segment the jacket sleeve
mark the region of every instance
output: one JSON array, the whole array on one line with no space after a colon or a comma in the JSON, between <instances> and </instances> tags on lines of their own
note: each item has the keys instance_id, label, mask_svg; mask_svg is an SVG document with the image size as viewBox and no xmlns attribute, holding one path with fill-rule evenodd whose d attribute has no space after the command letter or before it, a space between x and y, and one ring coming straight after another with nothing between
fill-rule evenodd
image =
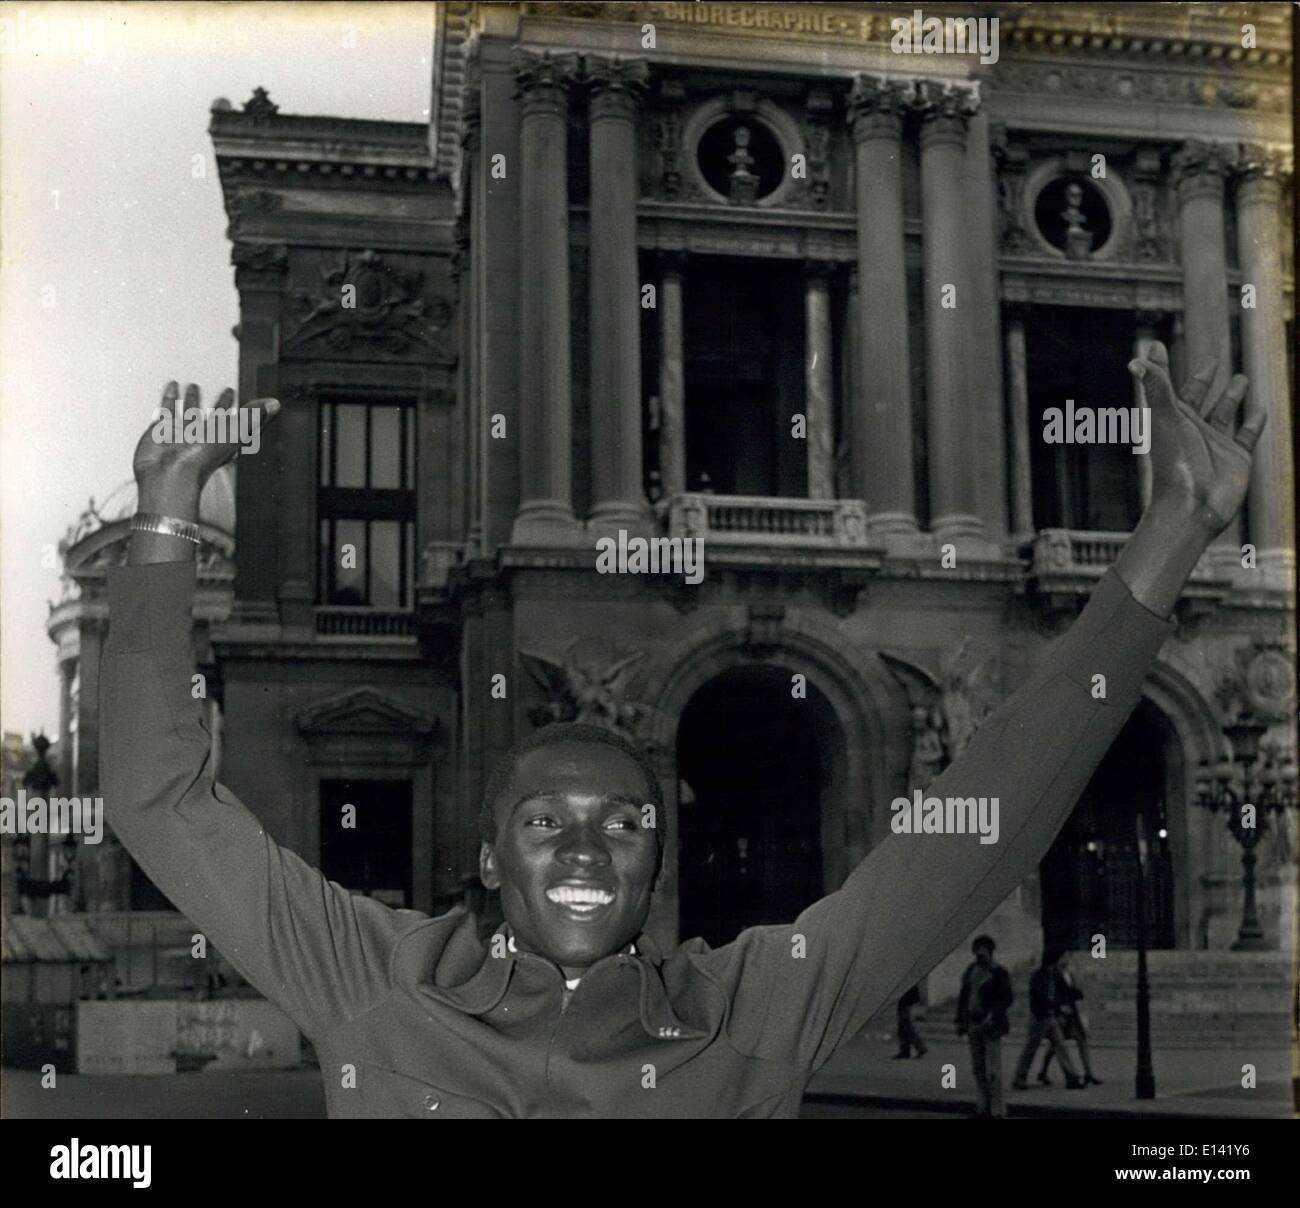
<instances>
[{"instance_id":1,"label":"jacket sleeve","mask_svg":"<svg viewBox=\"0 0 1300 1208\"><path fill-rule=\"evenodd\" d=\"M424 916L412 911L395 911L332 883L291 851L276 844L238 798L214 778L208 729L192 696L191 610L196 576L192 562L116 567L109 571L110 628L102 659L100 691L100 782L106 816L113 831L149 877L243 975L311 1036L359 1013L388 988L390 951L396 935Z\"/></svg>"},{"instance_id":2,"label":"jacket sleeve","mask_svg":"<svg viewBox=\"0 0 1300 1208\"><path fill-rule=\"evenodd\" d=\"M815 1071L897 991L926 975L1029 874L1048 847L1139 698L1142 681L1172 627L1136 602L1113 570L1104 575L1078 620L1046 655L1028 681L982 724L964 752L927 790L926 797L997 798L1000 830L993 844L970 834L890 834L856 867L839 890L808 907L792 925L756 927L743 932L734 943L695 958L729 998L728 1035L739 1051L792 1061L799 1068ZM888 806L875 803L876 818Z\"/></svg>"}]
</instances>

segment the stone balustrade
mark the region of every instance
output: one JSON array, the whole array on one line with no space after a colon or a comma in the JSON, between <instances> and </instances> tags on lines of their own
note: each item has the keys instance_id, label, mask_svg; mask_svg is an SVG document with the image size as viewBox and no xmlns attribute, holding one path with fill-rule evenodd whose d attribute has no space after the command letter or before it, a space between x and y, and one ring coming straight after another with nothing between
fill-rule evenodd
<instances>
[{"instance_id":1,"label":"stone balustrade","mask_svg":"<svg viewBox=\"0 0 1300 1208\"><path fill-rule=\"evenodd\" d=\"M332 638L378 640L410 640L415 634L414 612L408 609L396 610L374 608L367 606L320 606L315 609L315 632L319 638Z\"/></svg>"},{"instance_id":2,"label":"stone balustrade","mask_svg":"<svg viewBox=\"0 0 1300 1208\"><path fill-rule=\"evenodd\" d=\"M669 506L669 535L675 537L700 537L719 545L752 546L756 545L795 546L814 548L867 548L866 504L859 500L830 500L684 493L674 497Z\"/></svg>"}]
</instances>

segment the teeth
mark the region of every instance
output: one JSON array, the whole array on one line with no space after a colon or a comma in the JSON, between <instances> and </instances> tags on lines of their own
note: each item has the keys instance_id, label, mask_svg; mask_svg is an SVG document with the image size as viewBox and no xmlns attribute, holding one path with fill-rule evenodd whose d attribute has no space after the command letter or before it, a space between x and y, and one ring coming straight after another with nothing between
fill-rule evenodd
<instances>
[{"instance_id":1,"label":"teeth","mask_svg":"<svg viewBox=\"0 0 1300 1208\"><path fill-rule=\"evenodd\" d=\"M609 905L614 899L614 895L602 889L571 886L558 886L546 891L547 898L553 903L578 906L586 906Z\"/></svg>"}]
</instances>

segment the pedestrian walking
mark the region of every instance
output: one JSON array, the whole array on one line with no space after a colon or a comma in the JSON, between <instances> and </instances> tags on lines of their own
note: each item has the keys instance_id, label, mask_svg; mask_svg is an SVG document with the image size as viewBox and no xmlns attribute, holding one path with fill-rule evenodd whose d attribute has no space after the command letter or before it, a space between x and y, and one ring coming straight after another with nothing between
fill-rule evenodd
<instances>
[{"instance_id":1,"label":"pedestrian walking","mask_svg":"<svg viewBox=\"0 0 1300 1208\"><path fill-rule=\"evenodd\" d=\"M972 949L975 959L964 971L957 1006L957 1034L968 1038L976 1091L976 1117L1001 1118L1005 1116L1002 1080L1001 1040L1009 1031L1007 1012L1014 998L1010 975L992 959L996 942L989 935L980 935L973 941Z\"/></svg>"},{"instance_id":2,"label":"pedestrian walking","mask_svg":"<svg viewBox=\"0 0 1300 1208\"><path fill-rule=\"evenodd\" d=\"M906 1059L910 1057L914 1048L918 1058L924 1056L927 1051L927 1047L916 1026L913 1014L915 1008L920 1002L920 983L912 986L899 1000L897 1006L897 1032L899 1044L899 1050L894 1059Z\"/></svg>"},{"instance_id":3,"label":"pedestrian walking","mask_svg":"<svg viewBox=\"0 0 1300 1208\"><path fill-rule=\"evenodd\" d=\"M1058 1018L1058 994L1057 965L1062 953L1060 949L1052 949L1045 952L1040 966L1030 978L1030 998L1031 1022L1029 1032L1016 1069L1013 1085L1018 1090L1029 1089L1027 1079L1035 1054L1044 1039L1050 1044L1050 1052L1059 1062L1066 1075L1066 1085L1071 1089L1083 1089L1087 1084L1077 1074L1065 1045Z\"/></svg>"},{"instance_id":4,"label":"pedestrian walking","mask_svg":"<svg viewBox=\"0 0 1300 1208\"><path fill-rule=\"evenodd\" d=\"M1075 981L1070 966L1071 954L1065 950L1056 964L1056 1010L1058 1023L1063 1038L1066 1042L1073 1040L1077 1046L1084 1073L1084 1083L1094 1085L1101 1085L1101 1080L1095 1076L1090 1060L1087 1032L1087 1022L1080 1004L1084 994ZM1040 1084L1051 1085L1048 1070L1054 1054L1050 1046L1046 1053L1037 1079Z\"/></svg>"}]
</instances>

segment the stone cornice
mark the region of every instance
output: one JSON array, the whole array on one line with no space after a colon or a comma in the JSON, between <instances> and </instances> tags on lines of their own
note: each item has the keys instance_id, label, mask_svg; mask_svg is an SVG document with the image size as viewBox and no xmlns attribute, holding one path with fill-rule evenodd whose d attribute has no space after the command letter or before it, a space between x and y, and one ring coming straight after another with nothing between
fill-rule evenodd
<instances>
[{"instance_id":1,"label":"stone cornice","mask_svg":"<svg viewBox=\"0 0 1300 1208\"><path fill-rule=\"evenodd\" d=\"M428 146L428 128L422 124L280 114L268 98L255 96L243 112L234 111L225 100L214 102L209 130L213 143L227 212L236 223L242 216L268 214L282 207L282 199L274 190L287 186L332 189L382 188L386 191L403 190L425 193L438 178Z\"/></svg>"},{"instance_id":2,"label":"stone cornice","mask_svg":"<svg viewBox=\"0 0 1300 1208\"><path fill-rule=\"evenodd\" d=\"M935 3L924 5L925 17L998 18L1001 48L1030 48L1100 55L1215 63L1252 63L1284 67L1290 60L1289 27L1283 6L1270 4L1198 4L1126 3L1122 5L1089 3ZM684 28L726 34L746 43L754 39L808 44L832 41L889 47L894 18L912 18L916 4L789 4L658 2L570 3L530 2L510 6L527 18L622 26L647 22L670 29ZM1242 23L1248 21L1256 27L1256 48L1242 48ZM457 10L474 10L478 5L450 5Z\"/></svg>"}]
</instances>

